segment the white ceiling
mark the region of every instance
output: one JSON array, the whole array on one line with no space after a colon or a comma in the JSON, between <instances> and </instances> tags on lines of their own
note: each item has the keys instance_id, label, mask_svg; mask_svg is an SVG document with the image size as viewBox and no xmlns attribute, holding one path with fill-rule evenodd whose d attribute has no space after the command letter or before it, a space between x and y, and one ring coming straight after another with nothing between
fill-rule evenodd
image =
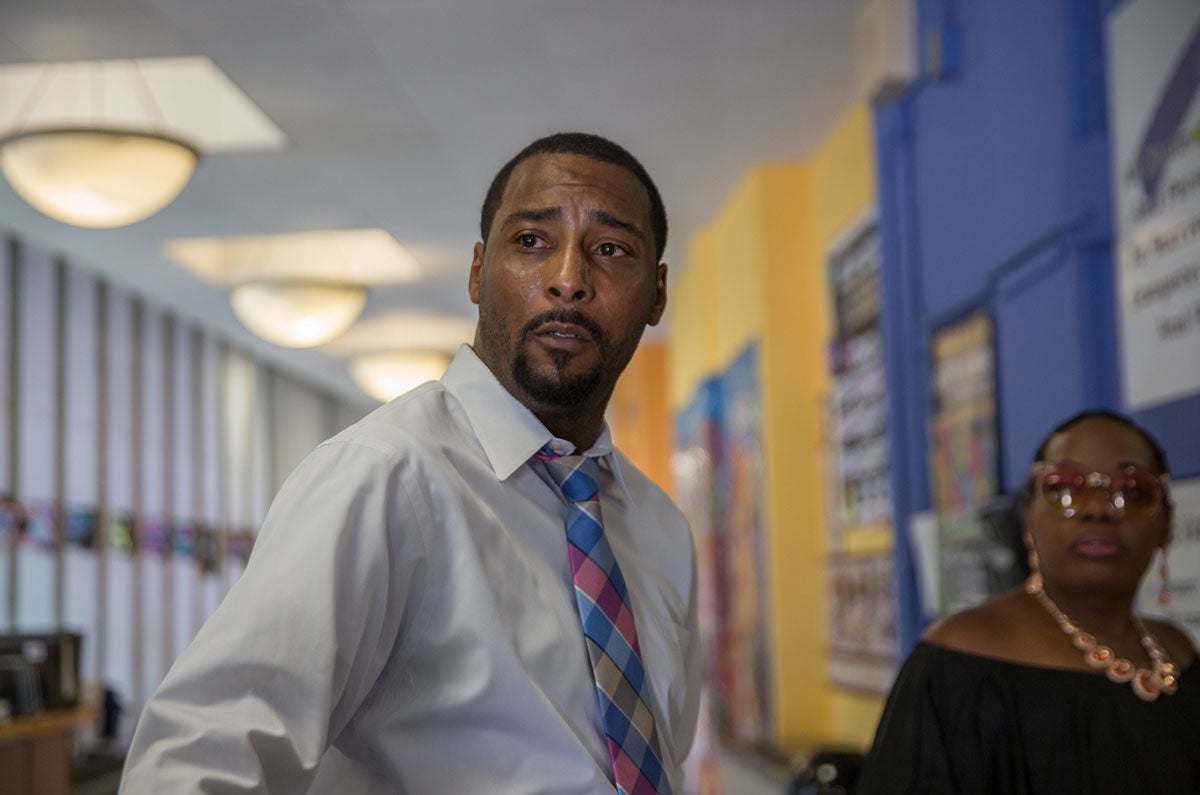
<instances>
[{"instance_id":1,"label":"white ceiling","mask_svg":"<svg viewBox=\"0 0 1200 795\"><path fill-rule=\"evenodd\" d=\"M465 283L482 197L493 174L518 149L542 134L569 129L603 133L630 149L654 177L667 205L672 230L665 259L679 272L692 236L714 216L743 173L755 162L804 158L854 99L854 0L149 0L0 0L0 63L202 55L210 58L285 132L290 145L282 152L211 153L175 203L146 221L115 230L80 230L45 218L22 202L0 178L0 225L213 330L236 345L361 401L340 357L318 350L283 350L256 339L238 324L223 293L173 264L161 251L164 239L379 227L388 230L415 255L423 273L419 283L374 287L363 320L406 310L474 318Z\"/></svg>"}]
</instances>

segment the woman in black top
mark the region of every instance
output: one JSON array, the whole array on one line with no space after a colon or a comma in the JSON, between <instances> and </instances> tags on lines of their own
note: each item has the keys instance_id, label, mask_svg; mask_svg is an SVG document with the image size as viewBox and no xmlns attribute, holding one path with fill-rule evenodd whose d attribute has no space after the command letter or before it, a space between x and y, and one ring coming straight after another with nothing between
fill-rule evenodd
<instances>
[{"instance_id":1,"label":"woman in black top","mask_svg":"<svg viewBox=\"0 0 1200 795\"><path fill-rule=\"evenodd\" d=\"M881 793L1046 794L1200 794L1200 672L1189 636L1169 623L1137 617L1132 604L1156 549L1170 542L1172 508L1166 459L1155 439L1122 415L1090 411L1072 418L1051 432L1036 455L1025 496L1025 542L1030 552L1031 574L1025 587L999 596L935 624L905 662L890 695L857 791L862 795Z\"/></svg>"}]
</instances>

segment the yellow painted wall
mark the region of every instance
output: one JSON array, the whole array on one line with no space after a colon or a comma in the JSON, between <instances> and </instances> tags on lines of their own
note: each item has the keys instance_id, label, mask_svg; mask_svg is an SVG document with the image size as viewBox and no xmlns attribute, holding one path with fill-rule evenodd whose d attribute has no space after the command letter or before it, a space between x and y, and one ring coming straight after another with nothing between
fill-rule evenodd
<instances>
[{"instance_id":1,"label":"yellow painted wall","mask_svg":"<svg viewBox=\"0 0 1200 795\"><path fill-rule=\"evenodd\" d=\"M827 488L822 451L822 406L827 389L825 371L825 332L828 312L823 263L814 257L814 172L809 164L787 168L773 167L764 187L769 199L763 208L771 255L766 262L766 284L762 312L765 322L762 346L765 464L769 474L766 493L772 602L777 742L785 747L798 747L823 740L830 724L831 704L826 692L825 648L827 635L824 580Z\"/></svg>"},{"instance_id":2,"label":"yellow painted wall","mask_svg":"<svg viewBox=\"0 0 1200 795\"><path fill-rule=\"evenodd\" d=\"M823 416L828 387L825 350L832 333L825 272L828 248L874 205L874 169L870 109L861 105L849 110L809 159L797 164L764 164L752 169L732 192L714 220L691 243L685 272L675 280L673 303L668 313L671 409L686 405L703 379L721 372L751 341L761 340L768 545L777 744L789 749L834 743L867 746L882 706L882 699L840 691L828 686L824 575L828 549ZM879 532L858 546L875 549L890 536Z\"/></svg>"},{"instance_id":3,"label":"yellow painted wall","mask_svg":"<svg viewBox=\"0 0 1200 795\"><path fill-rule=\"evenodd\" d=\"M711 226L698 233L689 246L686 264L668 265L668 300L664 318L668 339L667 361L669 382L669 406L673 413L686 405L701 382L718 370L716 313L719 302L715 285L716 259L713 230Z\"/></svg>"},{"instance_id":4,"label":"yellow painted wall","mask_svg":"<svg viewBox=\"0 0 1200 795\"><path fill-rule=\"evenodd\" d=\"M673 444L673 425L667 405L668 364L667 346L662 340L643 340L618 382L608 406L607 417L615 444L652 480L669 493L674 494L674 485L670 470L670 457Z\"/></svg>"},{"instance_id":5,"label":"yellow painted wall","mask_svg":"<svg viewBox=\"0 0 1200 795\"><path fill-rule=\"evenodd\" d=\"M842 118L809 161L812 169L815 195L812 205L814 237L814 248L809 254L823 269L827 252L845 231L875 206L875 167L870 108L861 105L852 109ZM869 746L883 707L883 698L835 689L829 689L830 722L827 741L864 748ZM892 535L888 528L875 528L848 535L843 552L866 552L890 548ZM827 340L833 337L832 315L827 313L822 338Z\"/></svg>"}]
</instances>

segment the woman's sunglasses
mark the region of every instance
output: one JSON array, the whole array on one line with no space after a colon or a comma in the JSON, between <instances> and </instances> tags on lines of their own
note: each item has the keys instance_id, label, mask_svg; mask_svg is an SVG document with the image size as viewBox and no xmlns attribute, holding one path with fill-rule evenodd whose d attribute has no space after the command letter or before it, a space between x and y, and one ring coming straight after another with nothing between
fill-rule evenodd
<instances>
[{"instance_id":1,"label":"woman's sunglasses","mask_svg":"<svg viewBox=\"0 0 1200 795\"><path fill-rule=\"evenodd\" d=\"M1112 515L1136 519L1152 517L1163 509L1169 477L1165 475L1160 476L1133 465L1124 466L1114 473L1088 472L1086 468L1072 462L1056 462L1040 461L1033 464L1034 490L1051 506L1058 509L1065 518L1073 518L1099 491L1104 493L1106 508Z\"/></svg>"}]
</instances>

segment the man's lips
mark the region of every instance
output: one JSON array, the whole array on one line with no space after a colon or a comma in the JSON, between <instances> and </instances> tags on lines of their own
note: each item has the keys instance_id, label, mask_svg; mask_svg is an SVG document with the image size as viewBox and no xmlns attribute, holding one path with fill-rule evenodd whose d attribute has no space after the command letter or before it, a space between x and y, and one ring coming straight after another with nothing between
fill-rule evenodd
<instances>
[{"instance_id":1,"label":"man's lips","mask_svg":"<svg viewBox=\"0 0 1200 795\"><path fill-rule=\"evenodd\" d=\"M553 339L576 340L587 343L592 341L591 334L585 329L575 324L556 322L548 322L534 329L533 336L548 337Z\"/></svg>"}]
</instances>

